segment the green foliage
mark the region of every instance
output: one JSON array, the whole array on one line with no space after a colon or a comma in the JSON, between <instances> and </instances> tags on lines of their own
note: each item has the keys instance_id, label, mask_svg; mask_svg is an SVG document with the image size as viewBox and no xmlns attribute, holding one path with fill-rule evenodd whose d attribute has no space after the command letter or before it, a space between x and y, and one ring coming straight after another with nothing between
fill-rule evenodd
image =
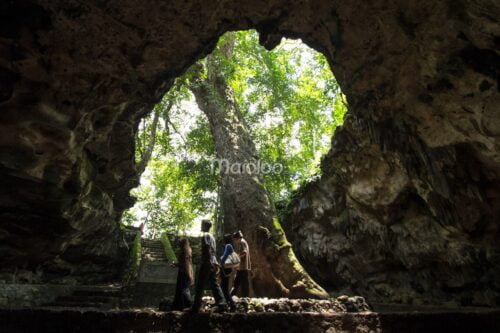
<instances>
[{"instance_id":1,"label":"green foliage","mask_svg":"<svg viewBox=\"0 0 500 333\"><path fill-rule=\"evenodd\" d=\"M167 234L168 233L163 233L160 239L163 245L165 253L167 258L170 263L177 263L178 261L173 248L171 244L170 240Z\"/></svg>"},{"instance_id":2,"label":"green foliage","mask_svg":"<svg viewBox=\"0 0 500 333\"><path fill-rule=\"evenodd\" d=\"M290 193L302 183L319 172L319 161L329 148L329 142L336 126L341 125L346 111L343 96L324 56L296 41L287 40L271 51L266 50L258 44L258 35L254 32L236 32L236 43L232 58L226 61L224 74L235 95L239 105L250 127L261 158L264 162L279 163L283 166L283 172L278 174L271 173L266 176L266 186L274 201L287 200Z\"/></svg>"},{"instance_id":3,"label":"green foliage","mask_svg":"<svg viewBox=\"0 0 500 333\"><path fill-rule=\"evenodd\" d=\"M137 231L134 241L132 249L130 249L128 262L127 265L127 270L123 279L125 285L132 283L137 277L139 270L140 265L142 248L141 243L141 232Z\"/></svg>"},{"instance_id":4,"label":"green foliage","mask_svg":"<svg viewBox=\"0 0 500 333\"><path fill-rule=\"evenodd\" d=\"M265 174L265 185L275 203L279 206L285 206L294 190L318 174L320 158L327 152L334 129L342 123L347 110L345 100L324 56L296 41L285 40L274 50L268 51L259 45L257 32L252 31L226 33L210 57L201 60L176 81L173 87L155 108L161 115L151 159L141 181L141 186L133 191L138 200L137 206L124 214L123 222L129 224L146 223L147 236L153 237L163 232L183 232L190 228L194 220L202 216L212 218L220 216L217 197L218 177L211 172L211 161L215 156L215 147L206 117L197 109L194 100L188 88L194 84L204 84L196 78L206 78L212 75L219 75L224 78L250 130L262 162L279 163L284 167L282 172ZM153 112L140 123L136 141L137 161L141 161L151 137ZM212 94L221 108L225 108L226 101L219 100L218 94ZM221 72L211 73L210 68L216 68Z\"/></svg>"},{"instance_id":5,"label":"green foliage","mask_svg":"<svg viewBox=\"0 0 500 333\"><path fill-rule=\"evenodd\" d=\"M146 235L153 238L163 232L172 232L179 233L188 229L199 215L203 214L213 206L214 197L206 194L216 187L216 176L209 177L209 162L205 160L184 160L178 161L169 155L162 157L158 157L150 161L144 183L132 193L138 198L137 207L142 214L139 220L147 225Z\"/></svg>"}]
</instances>

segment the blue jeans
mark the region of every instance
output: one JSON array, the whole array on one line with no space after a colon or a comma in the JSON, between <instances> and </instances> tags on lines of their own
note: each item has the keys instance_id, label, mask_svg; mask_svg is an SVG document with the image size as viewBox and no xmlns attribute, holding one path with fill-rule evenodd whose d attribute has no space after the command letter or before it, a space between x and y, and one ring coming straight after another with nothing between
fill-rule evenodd
<instances>
[{"instance_id":1,"label":"blue jeans","mask_svg":"<svg viewBox=\"0 0 500 333\"><path fill-rule=\"evenodd\" d=\"M195 292L195 297L193 306L193 310L198 311L201 306L201 301L207 282L209 283L212 291L213 296L217 305L222 306L227 305L226 301L220 286L217 281L216 274L212 269L212 265L209 263L202 263L199 269L197 277Z\"/></svg>"}]
</instances>

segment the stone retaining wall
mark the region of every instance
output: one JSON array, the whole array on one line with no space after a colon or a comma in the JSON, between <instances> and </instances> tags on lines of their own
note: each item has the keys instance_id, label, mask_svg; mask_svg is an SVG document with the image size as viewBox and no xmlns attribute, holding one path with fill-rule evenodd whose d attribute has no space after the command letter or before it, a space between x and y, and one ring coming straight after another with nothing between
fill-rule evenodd
<instances>
[{"instance_id":1,"label":"stone retaining wall","mask_svg":"<svg viewBox=\"0 0 500 333\"><path fill-rule=\"evenodd\" d=\"M201 313L194 315L178 312L132 311L99 311L32 309L14 310L0 309L0 325L3 333L16 332L155 332L233 332L243 333L250 332L272 333L287 332L326 332L330 333L341 332L382 332L387 333L398 332L455 332L500 332L499 311L432 313L375 313L371 312L359 313L325 314L303 313L233 313L217 314Z\"/></svg>"},{"instance_id":2,"label":"stone retaining wall","mask_svg":"<svg viewBox=\"0 0 500 333\"><path fill-rule=\"evenodd\" d=\"M71 294L76 286L66 285L17 284L0 284L0 307L31 307L36 306L53 301L56 297Z\"/></svg>"}]
</instances>

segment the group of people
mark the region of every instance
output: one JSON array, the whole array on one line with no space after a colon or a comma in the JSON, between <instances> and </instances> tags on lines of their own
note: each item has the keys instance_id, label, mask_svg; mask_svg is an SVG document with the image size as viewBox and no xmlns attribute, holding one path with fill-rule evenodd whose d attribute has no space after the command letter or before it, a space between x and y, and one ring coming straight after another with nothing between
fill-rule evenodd
<instances>
[{"instance_id":1,"label":"group of people","mask_svg":"<svg viewBox=\"0 0 500 333\"><path fill-rule=\"evenodd\" d=\"M194 277L192 265L192 250L186 237L180 240L181 250L178 264L179 268L175 295L172 307L173 310L189 310L195 313L200 310L203 293L207 284L209 284L218 308L222 311L229 309L234 312L235 308L233 297L239 290L242 297L249 297L249 273L251 266L249 247L241 231L224 235L224 251L219 263L216 254L216 242L213 236L209 233L212 223L208 220L203 220L201 227L202 233L201 260L196 281L194 302L191 297L190 288L194 283ZM230 289L232 278L234 277L232 289ZM219 275L221 283L217 282Z\"/></svg>"}]
</instances>

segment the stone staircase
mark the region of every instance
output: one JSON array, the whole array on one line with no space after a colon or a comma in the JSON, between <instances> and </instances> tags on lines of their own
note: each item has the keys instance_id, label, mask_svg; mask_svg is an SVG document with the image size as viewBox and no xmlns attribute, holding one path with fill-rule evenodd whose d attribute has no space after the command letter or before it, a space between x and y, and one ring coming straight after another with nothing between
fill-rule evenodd
<instances>
[{"instance_id":1,"label":"stone staircase","mask_svg":"<svg viewBox=\"0 0 500 333\"><path fill-rule=\"evenodd\" d=\"M176 270L173 269L166 256L162 242L159 240L142 239L142 254L140 267L137 282L148 283L175 283L176 275Z\"/></svg>"},{"instance_id":2,"label":"stone staircase","mask_svg":"<svg viewBox=\"0 0 500 333\"><path fill-rule=\"evenodd\" d=\"M157 307L162 300L169 295L172 296L174 292L177 275L177 268L172 266L166 256L163 243L159 240L142 239L141 247L142 249L140 266L136 282L126 293L131 299L126 301L130 307Z\"/></svg>"},{"instance_id":3,"label":"stone staircase","mask_svg":"<svg viewBox=\"0 0 500 333\"><path fill-rule=\"evenodd\" d=\"M104 286L79 286L69 295L63 296L59 296L51 302L45 304L42 306L55 307L63 307L86 308L95 308L105 310L116 308L118 308L120 304L121 290L121 286L116 285Z\"/></svg>"},{"instance_id":4,"label":"stone staircase","mask_svg":"<svg viewBox=\"0 0 500 333\"><path fill-rule=\"evenodd\" d=\"M131 285L123 286L119 285L99 286L98 285L76 286L71 294L57 297L54 300L42 305L48 307L91 308L106 310L118 308L143 307L156 307L164 297L169 295L173 295L177 276L177 268L172 266L166 256L163 244L160 240L141 239L141 260L136 281Z\"/></svg>"},{"instance_id":5,"label":"stone staircase","mask_svg":"<svg viewBox=\"0 0 500 333\"><path fill-rule=\"evenodd\" d=\"M167 262L168 260L165 254L164 248L162 243L160 240L142 239L142 261L152 261Z\"/></svg>"}]
</instances>

